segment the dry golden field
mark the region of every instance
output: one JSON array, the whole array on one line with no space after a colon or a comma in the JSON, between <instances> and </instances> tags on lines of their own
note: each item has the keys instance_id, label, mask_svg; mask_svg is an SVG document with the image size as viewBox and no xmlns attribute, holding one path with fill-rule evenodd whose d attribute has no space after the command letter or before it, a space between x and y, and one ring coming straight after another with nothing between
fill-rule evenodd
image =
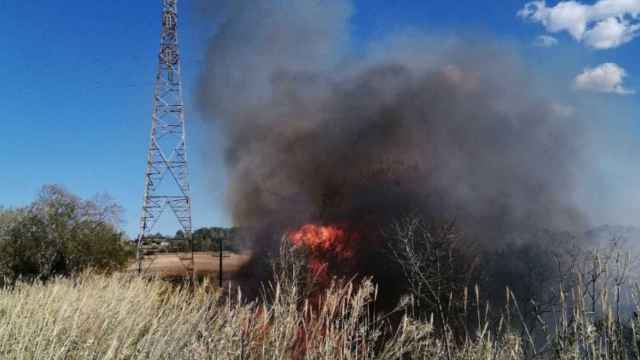
<instances>
[{"instance_id":1,"label":"dry golden field","mask_svg":"<svg viewBox=\"0 0 640 360\"><path fill-rule=\"evenodd\" d=\"M143 273L151 275L157 275L162 278L177 278L189 276L193 267L191 253L161 253L145 256L142 267ZM196 252L193 257L196 275L201 276L208 276L217 278L219 271L219 258L217 253L207 252ZM250 254L240 254L228 252L223 252L223 279L227 280L245 264L250 258ZM138 272L138 264L132 259L128 267L128 272Z\"/></svg>"}]
</instances>

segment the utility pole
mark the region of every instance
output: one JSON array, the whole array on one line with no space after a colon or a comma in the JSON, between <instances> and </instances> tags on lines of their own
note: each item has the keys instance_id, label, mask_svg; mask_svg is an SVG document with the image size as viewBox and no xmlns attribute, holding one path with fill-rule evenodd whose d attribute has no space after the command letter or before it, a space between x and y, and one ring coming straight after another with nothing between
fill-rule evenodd
<instances>
[{"instance_id":1,"label":"utility pole","mask_svg":"<svg viewBox=\"0 0 640 360\"><path fill-rule=\"evenodd\" d=\"M219 238L219 287L222 288L223 286L223 238L221 235Z\"/></svg>"},{"instance_id":2,"label":"utility pole","mask_svg":"<svg viewBox=\"0 0 640 360\"><path fill-rule=\"evenodd\" d=\"M188 178L188 171L184 107L182 92L180 58L178 42L178 21L177 0L162 0L163 5L161 42L154 95L150 140L147 159L144 196L137 247L138 272L142 272L143 255L142 250L143 242L151 233L163 213L168 209L174 214L190 245L192 270L195 271L193 252L190 188Z\"/></svg>"}]
</instances>

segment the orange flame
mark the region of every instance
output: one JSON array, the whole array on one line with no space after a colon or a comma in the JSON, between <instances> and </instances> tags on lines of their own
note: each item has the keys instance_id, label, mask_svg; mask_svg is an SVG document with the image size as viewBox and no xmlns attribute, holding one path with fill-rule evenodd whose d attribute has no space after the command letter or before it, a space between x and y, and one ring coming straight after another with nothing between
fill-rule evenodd
<instances>
[{"instance_id":1,"label":"orange flame","mask_svg":"<svg viewBox=\"0 0 640 360\"><path fill-rule=\"evenodd\" d=\"M298 229L287 234L288 239L295 247L305 247L308 251L307 263L316 284L322 289L330 286L331 276L340 272L347 273L354 268L355 255L360 238L359 232L348 231L345 227L337 226L323 226L311 224L307 224ZM300 327L297 335L295 359L305 357L307 344L307 335L304 328ZM311 306L320 306L321 298L319 293L311 294Z\"/></svg>"},{"instance_id":2,"label":"orange flame","mask_svg":"<svg viewBox=\"0 0 640 360\"><path fill-rule=\"evenodd\" d=\"M328 283L331 270L329 264L339 265L346 265L347 260L353 259L356 244L359 239L358 234L349 232L343 228L338 226L321 226L312 224L308 224L295 231L289 232L288 237L294 246L303 246L309 250L309 255L308 264L317 281L321 283Z\"/></svg>"}]
</instances>

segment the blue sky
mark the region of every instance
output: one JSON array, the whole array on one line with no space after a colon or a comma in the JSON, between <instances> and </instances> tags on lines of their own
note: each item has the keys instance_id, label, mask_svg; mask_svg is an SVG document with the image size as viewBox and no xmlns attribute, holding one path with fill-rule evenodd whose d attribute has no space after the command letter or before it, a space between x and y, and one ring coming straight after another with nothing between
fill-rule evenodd
<instances>
[{"instance_id":1,"label":"blue sky","mask_svg":"<svg viewBox=\"0 0 640 360\"><path fill-rule=\"evenodd\" d=\"M106 2L71 0L60 2L38 0L0 1L0 66L2 110L0 150L0 205L19 206L29 203L43 184L56 183L85 198L104 191L110 194L125 207L125 230L132 236L136 234L143 190L143 179L150 121L152 94L160 31L160 0L113 0ZM515 0L493 1L465 0L452 1L378 0L356 0L352 29L356 46L366 44L389 33L414 28L439 36L461 35L491 37L510 44L531 67L533 73L544 72L566 80L567 90L576 87L576 77L588 68L593 71L584 74L581 90L572 90L585 101L601 103L605 107L624 109L619 113L632 123L637 113L638 94L630 94L635 89L640 90L640 40L625 39L623 44L607 42L588 32L576 37L574 25L554 15L558 1L550 1L527 18L516 15L528 2ZM194 226L230 225L224 204L226 175L222 158L223 140L215 131L206 131L194 105L194 95L206 43L213 29L191 0L181 2L181 45L188 127ZM576 11L591 16L584 19L588 30L609 25L622 27L635 24L637 17L632 13L597 15L602 13L595 1L583 1ZM604 75L614 76L613 83L599 81L598 65L613 63L617 68L608 67ZM535 39L545 33L558 43L550 47L534 46ZM621 68L629 75L615 84L615 76ZM620 22L605 23L611 16Z\"/></svg>"}]
</instances>

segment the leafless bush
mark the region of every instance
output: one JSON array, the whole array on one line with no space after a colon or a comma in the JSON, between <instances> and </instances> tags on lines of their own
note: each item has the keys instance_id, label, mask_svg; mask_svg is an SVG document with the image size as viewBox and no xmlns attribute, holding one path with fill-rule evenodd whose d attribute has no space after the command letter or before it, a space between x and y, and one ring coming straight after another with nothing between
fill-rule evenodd
<instances>
[{"instance_id":1,"label":"leafless bush","mask_svg":"<svg viewBox=\"0 0 640 360\"><path fill-rule=\"evenodd\" d=\"M385 231L388 248L394 260L400 265L408 286L408 291L415 301L417 313L426 316L434 314L444 329L448 328L458 331L466 328L469 295L469 291L478 279L477 259L469 249L463 247L468 245L461 242L461 236L453 222L438 226L430 225L417 216L409 216L398 221Z\"/></svg>"}]
</instances>

